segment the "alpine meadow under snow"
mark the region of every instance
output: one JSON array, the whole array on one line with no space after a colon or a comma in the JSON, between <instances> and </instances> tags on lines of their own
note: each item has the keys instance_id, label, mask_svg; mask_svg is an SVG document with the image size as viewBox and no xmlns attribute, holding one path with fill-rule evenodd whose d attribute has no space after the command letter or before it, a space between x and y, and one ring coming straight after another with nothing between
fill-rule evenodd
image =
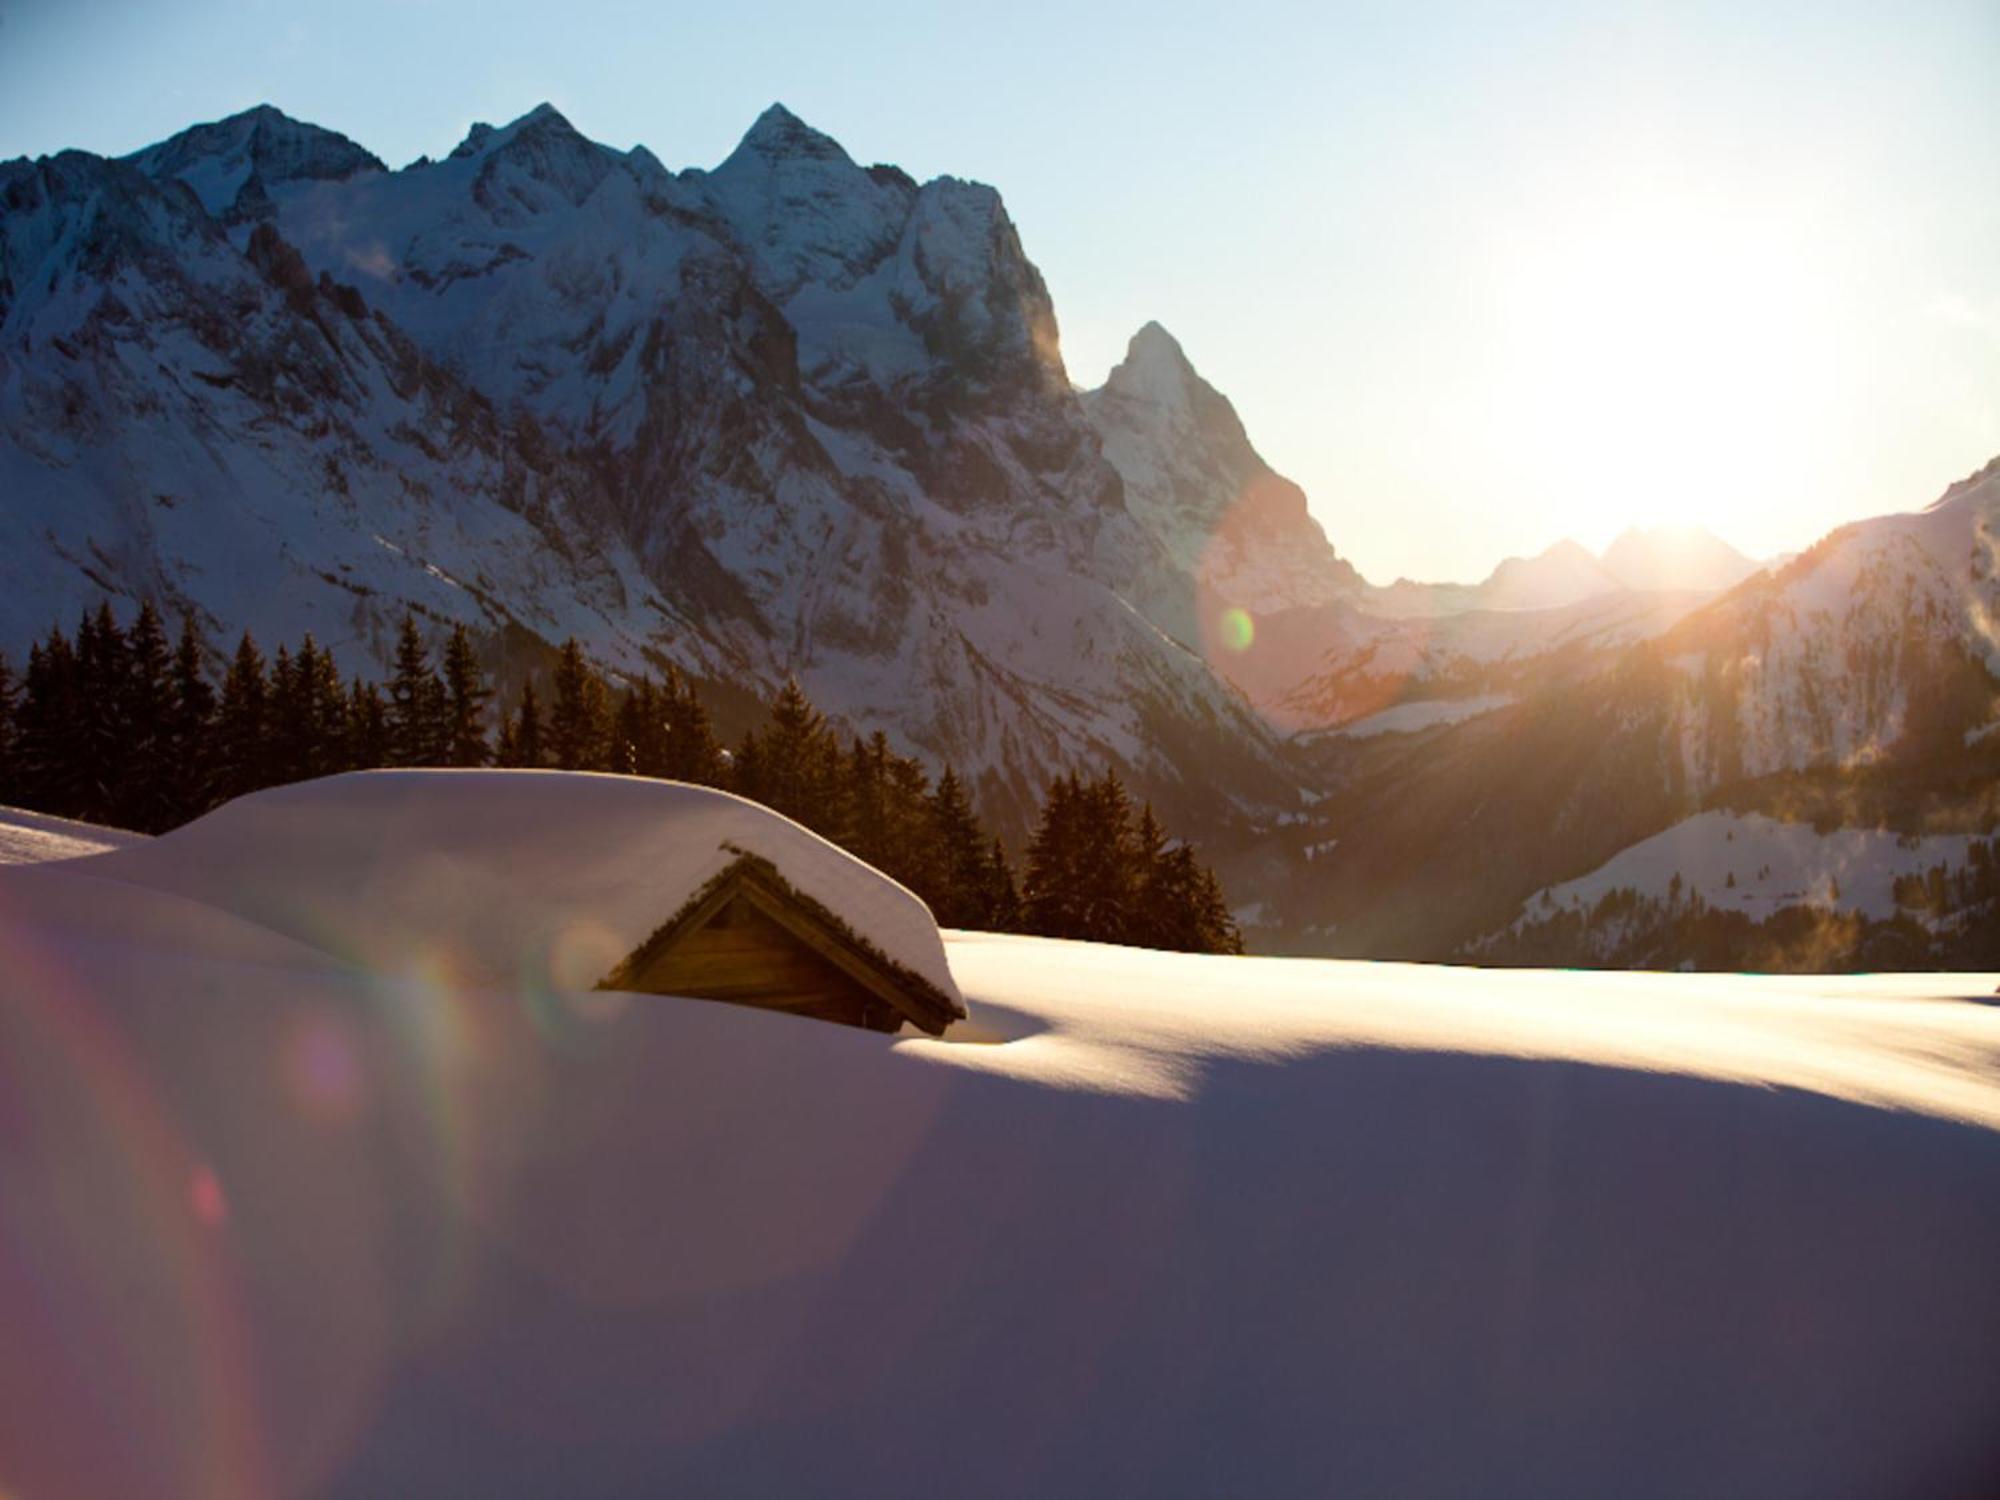
<instances>
[{"instance_id":1,"label":"alpine meadow under snow","mask_svg":"<svg viewBox=\"0 0 2000 1500\"><path fill-rule=\"evenodd\" d=\"M676 902L724 836L809 881L846 858L785 820L720 794L614 777L444 772L363 774L255 796L152 843L0 870L0 959L14 976L1 1005L0 1484L31 1495L881 1493L1984 1495L2000 1477L2000 1018L1991 975L1785 979L1471 971L1304 960L1206 958L962 932L927 936L893 886L833 881L823 893L907 962L944 965L971 1012L940 1039L887 1037L718 1004L589 990L588 978Z\"/></svg>"}]
</instances>

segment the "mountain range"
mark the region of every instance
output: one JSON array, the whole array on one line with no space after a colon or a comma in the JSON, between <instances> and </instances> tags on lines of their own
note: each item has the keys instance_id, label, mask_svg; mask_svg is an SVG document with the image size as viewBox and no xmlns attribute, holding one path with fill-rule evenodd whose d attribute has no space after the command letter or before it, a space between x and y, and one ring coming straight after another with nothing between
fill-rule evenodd
<instances>
[{"instance_id":1,"label":"mountain range","mask_svg":"<svg viewBox=\"0 0 2000 1500\"><path fill-rule=\"evenodd\" d=\"M475 126L448 156L392 170L350 139L263 106L115 160L76 151L0 164L0 647L13 654L102 595L194 617L219 653L246 627L269 639L312 631L348 670L378 668L407 609L435 636L464 621L507 686L572 635L614 675L679 663L741 719L789 675L839 719L967 774L989 816L1018 838L1047 777L1074 764L1111 764L1220 854L1267 947L1435 954L1535 888L1571 877L1743 780L1888 755L1918 728L1991 717L1999 483L1990 469L1926 511L1843 528L1773 573L1702 533L1627 533L1599 558L1572 542L1504 563L1482 584L1370 584L1334 549L1297 488L1263 462L1236 412L1159 324L1143 327L1100 388L1080 391L1065 371L1050 294L992 187L855 163L836 142L774 105L714 170L669 171L648 151L595 144L546 104L502 127ZM1436 919L1467 845L1500 855L1511 874ZM1559 709L1566 739L1533 758Z\"/></svg>"}]
</instances>

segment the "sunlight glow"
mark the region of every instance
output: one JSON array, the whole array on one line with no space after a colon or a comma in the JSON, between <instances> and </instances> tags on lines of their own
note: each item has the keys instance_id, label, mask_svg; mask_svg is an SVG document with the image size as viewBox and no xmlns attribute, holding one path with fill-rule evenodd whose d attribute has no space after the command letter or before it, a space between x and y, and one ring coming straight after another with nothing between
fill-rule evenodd
<instances>
[{"instance_id":1,"label":"sunlight glow","mask_svg":"<svg viewBox=\"0 0 2000 1500\"><path fill-rule=\"evenodd\" d=\"M1825 436L1813 430L1830 405L1841 364L1825 330L1839 326L1836 286L1826 252L1777 211L1715 201L1693 193L1659 193L1532 219L1505 249L1494 294L1505 353L1492 385L1497 435L1569 521L1568 532L1598 547L1629 524L1700 523L1728 536L1741 506L1789 495L1802 458Z\"/></svg>"}]
</instances>

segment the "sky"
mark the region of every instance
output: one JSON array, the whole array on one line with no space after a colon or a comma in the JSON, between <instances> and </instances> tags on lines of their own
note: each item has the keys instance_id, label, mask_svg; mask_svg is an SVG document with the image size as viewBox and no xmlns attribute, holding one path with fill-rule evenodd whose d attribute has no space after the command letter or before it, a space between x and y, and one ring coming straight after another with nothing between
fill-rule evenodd
<instances>
[{"instance_id":1,"label":"sky","mask_svg":"<svg viewBox=\"0 0 2000 1500\"><path fill-rule=\"evenodd\" d=\"M1301 484L1333 543L1371 578L1479 578L1498 561L1570 537L1599 549L1628 525L1703 524L1756 557L1801 548L1843 520L1923 504L2000 452L2000 90L2000 6L1987 3L1611 4L1037 4L983 7L748 0L726 6L491 0L0 0L0 159L73 147L118 154L261 101L351 136L393 165L448 151L478 119L501 124L546 99L597 141L646 145L669 166L714 166L774 99L869 161L996 184L1053 293L1072 378L1096 385L1142 323L1157 318L1236 407L1265 459Z\"/></svg>"}]
</instances>

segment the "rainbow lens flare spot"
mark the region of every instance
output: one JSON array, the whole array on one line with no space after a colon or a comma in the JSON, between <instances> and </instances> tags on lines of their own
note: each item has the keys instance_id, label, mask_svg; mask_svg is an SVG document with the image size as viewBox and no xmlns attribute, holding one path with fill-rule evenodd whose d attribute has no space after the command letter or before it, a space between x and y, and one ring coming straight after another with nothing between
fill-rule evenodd
<instances>
[{"instance_id":1,"label":"rainbow lens flare spot","mask_svg":"<svg viewBox=\"0 0 2000 1500\"><path fill-rule=\"evenodd\" d=\"M1255 630L1253 618L1248 611L1240 607L1233 607L1224 611L1219 622L1220 643L1229 651L1240 653L1248 649L1254 641Z\"/></svg>"}]
</instances>

